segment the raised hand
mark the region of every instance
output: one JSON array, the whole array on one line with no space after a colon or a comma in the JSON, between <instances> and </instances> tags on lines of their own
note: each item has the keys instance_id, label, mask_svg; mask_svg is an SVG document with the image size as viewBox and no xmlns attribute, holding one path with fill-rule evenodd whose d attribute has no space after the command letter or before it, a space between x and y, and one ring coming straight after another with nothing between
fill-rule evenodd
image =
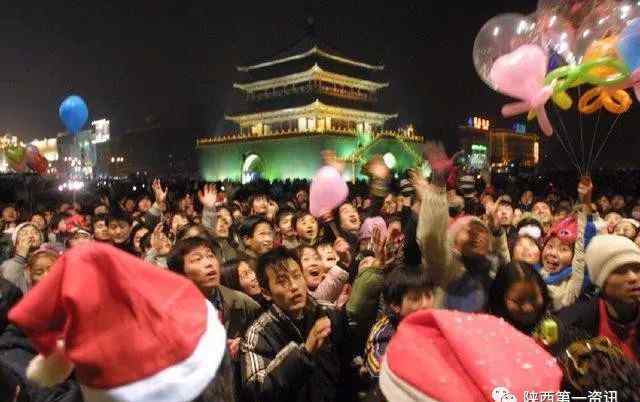
<instances>
[{"instance_id":1,"label":"raised hand","mask_svg":"<svg viewBox=\"0 0 640 402\"><path fill-rule=\"evenodd\" d=\"M155 178L152 184L152 188L154 193L155 199L158 204L163 204L166 202L166 198L168 193L168 188L163 188L160 180Z\"/></svg>"},{"instance_id":2,"label":"raised hand","mask_svg":"<svg viewBox=\"0 0 640 402\"><path fill-rule=\"evenodd\" d=\"M215 208L215 204L217 199L217 193L216 188L214 184L205 184L202 190L198 192L199 199L204 208L211 209Z\"/></svg>"},{"instance_id":3,"label":"raised hand","mask_svg":"<svg viewBox=\"0 0 640 402\"><path fill-rule=\"evenodd\" d=\"M309 353L313 354L321 348L330 334L331 332L331 323L328 317L324 317L317 320L314 325L310 331L304 346Z\"/></svg>"}]
</instances>

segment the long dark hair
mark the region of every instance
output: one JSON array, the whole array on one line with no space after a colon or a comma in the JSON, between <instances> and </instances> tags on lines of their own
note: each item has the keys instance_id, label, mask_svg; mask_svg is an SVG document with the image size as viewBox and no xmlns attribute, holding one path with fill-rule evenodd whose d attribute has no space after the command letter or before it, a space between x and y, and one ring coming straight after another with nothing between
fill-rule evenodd
<instances>
[{"instance_id":1,"label":"long dark hair","mask_svg":"<svg viewBox=\"0 0 640 402\"><path fill-rule=\"evenodd\" d=\"M243 288L242 290L239 279L239 267L240 263L244 263L248 264L251 269L256 270L255 262L253 260L246 258L236 258L238 259L233 259L227 262L221 266L221 284L232 289L237 290L243 292Z\"/></svg>"},{"instance_id":2,"label":"long dark hair","mask_svg":"<svg viewBox=\"0 0 640 402\"><path fill-rule=\"evenodd\" d=\"M509 323L522 332L529 333L533 332L534 327L526 327L519 323L511 319L506 303L506 294L513 285L520 282L524 282L535 283L539 288L543 298L543 305L535 321L539 322L548 311L551 301L545 282L539 273L529 264L522 262L511 262L500 268L491 286L489 294L489 310L493 315L504 318Z\"/></svg>"}]
</instances>

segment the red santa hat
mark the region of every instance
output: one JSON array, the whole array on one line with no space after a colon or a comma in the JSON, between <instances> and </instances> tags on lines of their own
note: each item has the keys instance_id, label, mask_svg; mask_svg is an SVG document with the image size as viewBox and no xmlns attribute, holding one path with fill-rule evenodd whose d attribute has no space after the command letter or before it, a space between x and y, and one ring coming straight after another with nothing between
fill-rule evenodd
<instances>
[{"instance_id":1,"label":"red santa hat","mask_svg":"<svg viewBox=\"0 0 640 402\"><path fill-rule=\"evenodd\" d=\"M226 345L224 329L214 308L190 281L166 270L162 270L111 246L97 243L92 243L71 250L58 259L47 276L24 297L9 313L9 319L24 331L40 353L31 363L26 376L43 385L51 385L65 380L73 369L82 389L84 401L159 402L186 402L197 398L214 377L223 357Z\"/></svg>"},{"instance_id":2,"label":"red santa hat","mask_svg":"<svg viewBox=\"0 0 640 402\"><path fill-rule=\"evenodd\" d=\"M577 221L575 216L570 216L555 224L550 230L548 234L544 240L545 247L548 241L555 237L559 238L562 243L569 245L573 245L577 239L578 227Z\"/></svg>"},{"instance_id":3,"label":"red santa hat","mask_svg":"<svg viewBox=\"0 0 640 402\"><path fill-rule=\"evenodd\" d=\"M433 309L414 313L403 320L388 347L384 358L379 381L382 392L389 401L400 402L466 402L523 400L525 392L554 392L559 390L562 378L562 371L557 364L555 358L549 354L531 338L516 330L503 320L494 316Z\"/></svg>"}]
</instances>

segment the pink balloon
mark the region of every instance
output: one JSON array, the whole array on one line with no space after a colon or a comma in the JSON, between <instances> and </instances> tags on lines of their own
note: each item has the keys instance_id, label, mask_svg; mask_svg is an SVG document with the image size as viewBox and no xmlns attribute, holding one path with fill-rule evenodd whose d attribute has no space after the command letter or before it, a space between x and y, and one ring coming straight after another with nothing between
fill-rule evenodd
<instances>
[{"instance_id":1,"label":"pink balloon","mask_svg":"<svg viewBox=\"0 0 640 402\"><path fill-rule=\"evenodd\" d=\"M329 166L324 166L318 170L312 181L310 189L310 211L312 215L318 218L332 211L345 201L348 195L348 188L346 183L336 168Z\"/></svg>"},{"instance_id":2,"label":"pink balloon","mask_svg":"<svg viewBox=\"0 0 640 402\"><path fill-rule=\"evenodd\" d=\"M553 93L552 87L543 85L547 68L547 56L544 50L536 45L527 45L519 47L512 52L498 58L494 63L490 72L490 78L496 89L502 93L520 100L506 105L502 108L503 117L510 117L533 110L537 113L538 122L543 132L547 135L552 135L553 129L545 111L544 106Z\"/></svg>"}]
</instances>

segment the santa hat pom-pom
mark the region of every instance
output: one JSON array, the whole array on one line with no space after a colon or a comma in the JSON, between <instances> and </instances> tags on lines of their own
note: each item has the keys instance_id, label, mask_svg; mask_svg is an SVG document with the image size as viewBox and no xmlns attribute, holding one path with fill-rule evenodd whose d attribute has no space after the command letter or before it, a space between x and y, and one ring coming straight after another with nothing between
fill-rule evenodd
<instances>
[{"instance_id":1,"label":"santa hat pom-pom","mask_svg":"<svg viewBox=\"0 0 640 402\"><path fill-rule=\"evenodd\" d=\"M46 357L40 354L31 360L26 372L28 379L43 387L50 387L63 382L71 375L74 367L72 362L67 359L64 353L64 342L59 339L56 349L53 353Z\"/></svg>"}]
</instances>

